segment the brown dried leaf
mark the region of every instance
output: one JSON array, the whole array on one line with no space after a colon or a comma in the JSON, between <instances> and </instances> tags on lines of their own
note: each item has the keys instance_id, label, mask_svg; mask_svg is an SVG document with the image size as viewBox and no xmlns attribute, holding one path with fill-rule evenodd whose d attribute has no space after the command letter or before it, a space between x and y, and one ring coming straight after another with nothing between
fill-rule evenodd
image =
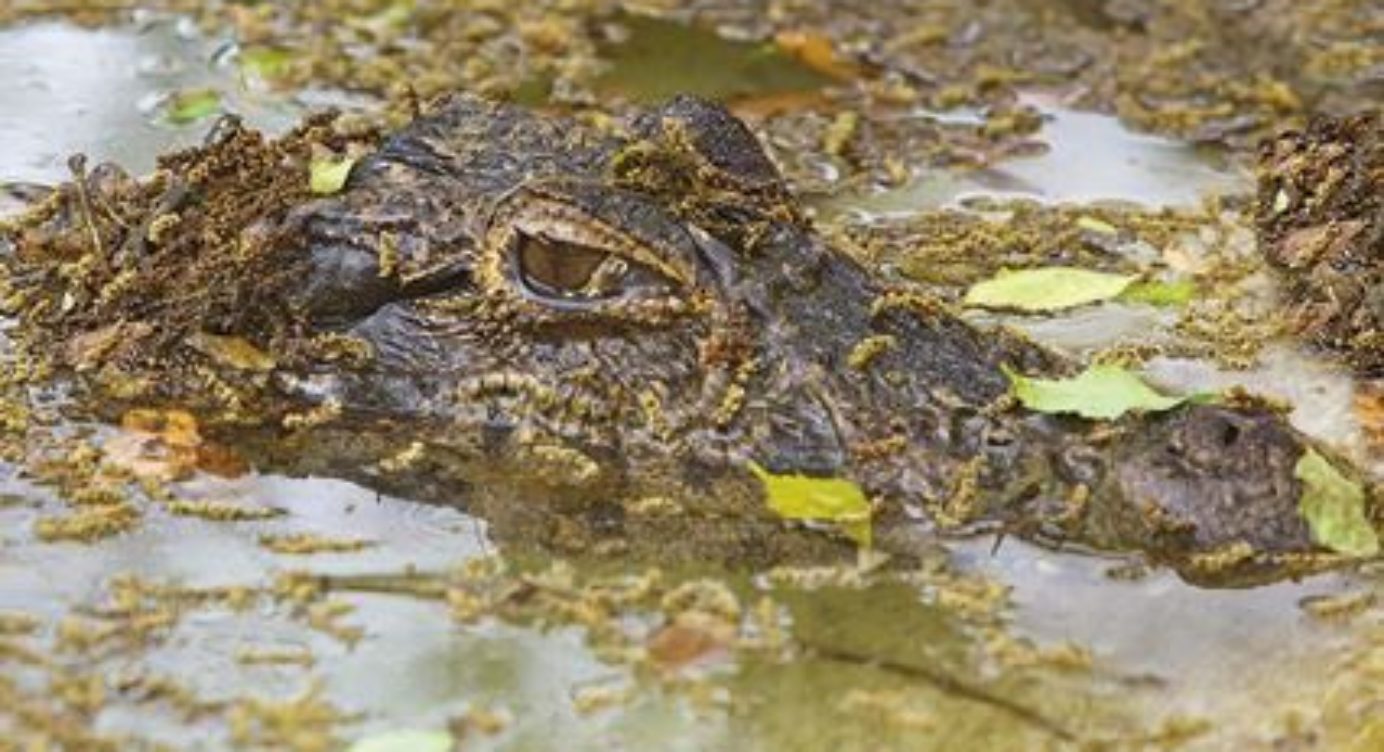
<instances>
[{"instance_id":1,"label":"brown dried leaf","mask_svg":"<svg viewBox=\"0 0 1384 752\"><path fill-rule=\"evenodd\" d=\"M1359 387L1354 399L1355 411L1371 447L1377 450L1384 450L1384 383L1366 383Z\"/></svg>"},{"instance_id":2,"label":"brown dried leaf","mask_svg":"<svg viewBox=\"0 0 1384 752\"><path fill-rule=\"evenodd\" d=\"M839 55L831 39L822 33L810 30L784 30L775 36L774 41L780 50L798 60L808 67L824 75L840 81L849 81L857 79L861 74L859 66L853 61Z\"/></svg>"},{"instance_id":3,"label":"brown dried leaf","mask_svg":"<svg viewBox=\"0 0 1384 752\"><path fill-rule=\"evenodd\" d=\"M107 464L126 470L137 477L168 481L182 480L199 470L223 477L237 477L249 471L249 463L231 450L201 437L196 418L186 411L173 410L136 409L126 413L121 420L122 432L106 441L103 447Z\"/></svg>"},{"instance_id":4,"label":"brown dried leaf","mask_svg":"<svg viewBox=\"0 0 1384 752\"><path fill-rule=\"evenodd\" d=\"M682 613L651 636L646 647L649 656L656 665L668 671L676 671L710 656L724 653L735 640L735 627L720 617L702 612L692 611Z\"/></svg>"}]
</instances>

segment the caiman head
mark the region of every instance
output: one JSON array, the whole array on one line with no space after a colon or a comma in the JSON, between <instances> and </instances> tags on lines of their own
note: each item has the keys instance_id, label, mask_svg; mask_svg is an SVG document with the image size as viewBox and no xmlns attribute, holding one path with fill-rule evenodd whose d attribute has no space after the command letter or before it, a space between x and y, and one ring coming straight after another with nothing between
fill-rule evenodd
<instances>
[{"instance_id":1,"label":"caiman head","mask_svg":"<svg viewBox=\"0 0 1384 752\"><path fill-rule=\"evenodd\" d=\"M771 421L742 419L746 412L787 406L788 394L770 404L750 399L749 386L765 371L800 368L792 347L781 347L785 317L775 308L800 274L810 276L832 257L801 225L779 177L744 126L720 109L694 100L680 100L636 122L622 136L469 99L457 99L409 127L355 167L342 195L304 205L287 218L278 235L309 263L291 301L317 329L332 329L367 342L374 357L360 372L321 372L309 387L338 399L350 412L440 422L460 441L561 445L583 453L629 455L691 444L714 454L745 441L744 428ZM802 459L828 470L839 468L842 447L831 421L819 408L794 407L792 421L814 436Z\"/></svg>"},{"instance_id":2,"label":"caiman head","mask_svg":"<svg viewBox=\"0 0 1384 752\"><path fill-rule=\"evenodd\" d=\"M816 233L751 131L718 105L685 97L623 122L552 118L469 98L455 98L419 118L355 165L341 193L308 201L245 231L278 262L273 286L241 271L232 284L278 290L266 300L303 335L352 342L361 358L296 359L266 382L281 403L334 418L276 439L265 455L282 468L347 476L382 488L469 505L515 539L583 547L644 542L660 554L775 560L787 540L752 471L852 478L877 498L877 530L902 550L935 524L962 528L987 521L1043 540L1073 539L1096 548L1138 548L1175 563L1232 550L1249 561L1311 553L1317 547L1297 507L1303 488L1293 469L1308 445L1277 413L1260 406L1185 405L1161 416L1131 416L1109 425L1025 413L1011 402L1004 368L1037 375L1070 373L1072 365L1015 335L973 328L933 298L884 285ZM222 324L217 334L262 335Z\"/></svg>"},{"instance_id":3,"label":"caiman head","mask_svg":"<svg viewBox=\"0 0 1384 752\"><path fill-rule=\"evenodd\" d=\"M355 167L342 194L300 206L275 233L291 250L285 256L309 260L290 302L314 326L365 341L374 355L359 369L330 368L284 377L291 392L334 400L354 419L405 425L438 455L523 458L517 474L560 489L563 498L610 494L609 480L639 498L685 497L689 490L736 509L763 508L749 462L773 472L860 478L876 489L937 499L954 485L956 473L986 447L1007 463L1014 437L992 408L1008 391L1000 363L1028 369L1052 368L1052 356L1015 338L978 332L924 297L880 287L858 264L821 241L749 128L716 104L682 97L622 125L589 126L465 98L451 101L398 134ZM719 484L730 477L748 484L743 493Z\"/></svg>"},{"instance_id":4,"label":"caiman head","mask_svg":"<svg viewBox=\"0 0 1384 752\"><path fill-rule=\"evenodd\" d=\"M429 478L448 475L432 495L476 505L497 486L521 486L506 495L599 516L606 526L639 524L626 512L631 503L659 509L695 497L678 524L697 530L675 538L712 538L721 518L729 534L762 556L774 550L780 523L764 506L748 461L776 471L846 477L858 444L889 429L887 409L845 389L852 347L873 332L875 290L864 273L813 235L775 168L747 128L718 105L682 98L624 124L585 125L458 97L393 137L355 167L342 194L300 206L274 232L290 258L308 259L290 302L315 329L335 331L364 342L373 355L357 368L328 367L283 377L283 387L296 397L339 403L350 431L377 434L388 425L423 442ZM987 402L1003 392L1003 382L965 382L957 401ZM415 472L379 473L385 486L412 485L421 475ZM946 362L972 364L976 353L957 351ZM868 390L872 378L860 371L855 391Z\"/></svg>"}]
</instances>

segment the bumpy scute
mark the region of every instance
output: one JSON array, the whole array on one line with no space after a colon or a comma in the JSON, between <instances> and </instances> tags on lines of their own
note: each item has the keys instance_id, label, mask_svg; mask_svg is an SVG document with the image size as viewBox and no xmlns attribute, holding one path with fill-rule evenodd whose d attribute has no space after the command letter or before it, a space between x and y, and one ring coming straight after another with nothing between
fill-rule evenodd
<instances>
[{"instance_id":1,"label":"bumpy scute","mask_svg":"<svg viewBox=\"0 0 1384 752\"><path fill-rule=\"evenodd\" d=\"M1377 111L1343 118L1319 117L1304 131L1286 133L1265 143L1261 149L1257 219L1263 253L1286 281L1295 324L1303 336L1322 347L1342 352L1347 360L1366 376L1384 376L1384 115Z\"/></svg>"}]
</instances>

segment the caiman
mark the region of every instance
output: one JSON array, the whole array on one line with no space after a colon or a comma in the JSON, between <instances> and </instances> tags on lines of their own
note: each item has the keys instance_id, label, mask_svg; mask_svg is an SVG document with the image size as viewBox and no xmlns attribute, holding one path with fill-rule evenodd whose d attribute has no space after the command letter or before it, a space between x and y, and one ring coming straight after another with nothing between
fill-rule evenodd
<instances>
[{"instance_id":1,"label":"caiman","mask_svg":"<svg viewBox=\"0 0 1384 752\"><path fill-rule=\"evenodd\" d=\"M1298 509L1304 486L1294 468L1312 444L1271 407L1246 397L1099 422L1029 412L1015 403L1006 369L1033 376L1071 375L1076 365L1014 333L974 327L937 299L885 283L823 240L748 127L718 105L686 96L623 120L551 116L455 96L371 145L339 192L321 197L307 191L308 142L340 150L342 137L322 118L277 143L228 121L200 149L169 156L154 177L139 183L110 168L82 171L12 232L11 273L26 351L46 354L100 405L195 403L265 467L349 478L383 490L465 505L512 544L766 563L805 552L848 552L851 545L783 521L765 506L760 472L849 479L871 494L877 547L897 555L925 549L940 531L990 530L1097 551L1138 551L1202 583L1240 583L1297 572L1324 553Z\"/></svg>"}]
</instances>

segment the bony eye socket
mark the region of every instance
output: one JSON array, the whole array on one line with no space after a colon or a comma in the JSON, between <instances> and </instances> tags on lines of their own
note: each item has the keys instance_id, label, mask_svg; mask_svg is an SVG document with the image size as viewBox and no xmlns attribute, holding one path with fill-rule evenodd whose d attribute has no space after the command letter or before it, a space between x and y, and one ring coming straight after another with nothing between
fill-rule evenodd
<instances>
[{"instance_id":1,"label":"bony eye socket","mask_svg":"<svg viewBox=\"0 0 1384 752\"><path fill-rule=\"evenodd\" d=\"M610 252L588 246L520 233L517 237L515 259L519 279L529 292L544 298L555 298L567 301L582 300L593 301L606 300L640 294L670 294L672 285L660 273Z\"/></svg>"}]
</instances>

